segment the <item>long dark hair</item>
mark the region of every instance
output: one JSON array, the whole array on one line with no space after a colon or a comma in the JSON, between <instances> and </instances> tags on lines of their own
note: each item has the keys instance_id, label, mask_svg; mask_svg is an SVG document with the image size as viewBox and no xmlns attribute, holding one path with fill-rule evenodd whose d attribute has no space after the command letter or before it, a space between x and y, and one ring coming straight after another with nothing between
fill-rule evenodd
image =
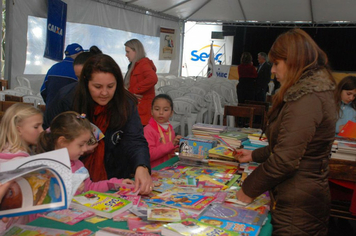
<instances>
[{"instance_id":1,"label":"long dark hair","mask_svg":"<svg viewBox=\"0 0 356 236\"><path fill-rule=\"evenodd\" d=\"M107 110L110 114L109 113L110 119L109 128L117 128L122 127L126 124L129 114L132 112L131 107L131 103L136 104L136 100L134 96L128 91L124 88L123 79L120 67L118 65L110 56L103 54L99 54L89 58L85 63L81 74L75 94L73 104L73 109L79 113L85 113L90 121L92 121L95 107L96 104L92 98L88 88L88 83L92 78L92 74L99 72L111 73L115 77L117 84L116 89L114 95L112 99L107 105Z\"/></svg>"},{"instance_id":2,"label":"long dark hair","mask_svg":"<svg viewBox=\"0 0 356 236\"><path fill-rule=\"evenodd\" d=\"M337 110L342 112L341 107L341 94L343 90L352 90L356 89L356 77L354 76L348 76L344 78L338 83L337 89L335 91L335 99ZM351 107L356 110L356 99L354 99L351 103ZM337 114L342 116L342 113L338 112L339 113Z\"/></svg>"},{"instance_id":3,"label":"long dark hair","mask_svg":"<svg viewBox=\"0 0 356 236\"><path fill-rule=\"evenodd\" d=\"M277 38L269 52L269 58L272 63L276 63L276 60L281 60L285 61L287 68L285 83L280 87L279 92L274 95L272 108L269 114L271 114L282 106L284 96L287 90L300 79L303 73L309 70L316 69L322 69L326 71L329 79L335 83L334 79L329 68L327 55L319 47L311 37L304 31L300 29L292 29L282 34Z\"/></svg>"}]
</instances>

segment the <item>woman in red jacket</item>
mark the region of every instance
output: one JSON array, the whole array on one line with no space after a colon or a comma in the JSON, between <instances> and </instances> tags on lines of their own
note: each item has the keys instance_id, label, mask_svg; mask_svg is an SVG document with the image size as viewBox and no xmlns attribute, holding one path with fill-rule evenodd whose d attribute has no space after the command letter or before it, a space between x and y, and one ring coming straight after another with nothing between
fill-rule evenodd
<instances>
[{"instance_id":1,"label":"woman in red jacket","mask_svg":"<svg viewBox=\"0 0 356 236\"><path fill-rule=\"evenodd\" d=\"M154 87L158 80L156 73L156 68L152 61L146 57L146 53L142 44L139 40L135 39L131 39L124 44L125 46L126 56L130 62L128 70L124 80L126 88L138 98L138 110L142 125L147 125L149 120L151 116L151 105L152 101L155 96L155 91Z\"/></svg>"}]
</instances>

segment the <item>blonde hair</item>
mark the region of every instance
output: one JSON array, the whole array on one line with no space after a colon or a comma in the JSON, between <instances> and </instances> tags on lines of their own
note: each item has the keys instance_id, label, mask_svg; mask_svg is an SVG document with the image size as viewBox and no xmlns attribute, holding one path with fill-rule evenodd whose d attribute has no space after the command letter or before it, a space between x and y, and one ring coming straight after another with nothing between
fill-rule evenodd
<instances>
[{"instance_id":1,"label":"blonde hair","mask_svg":"<svg viewBox=\"0 0 356 236\"><path fill-rule=\"evenodd\" d=\"M29 153L32 152L30 148L19 135L17 127L21 125L21 124L25 119L35 115L42 114L40 110L29 104L21 103L15 103L7 109L3 116L1 120L0 127L1 132L0 133L0 152L4 150L8 145L10 153L14 153L20 151L25 151Z\"/></svg>"},{"instance_id":2,"label":"blonde hair","mask_svg":"<svg viewBox=\"0 0 356 236\"><path fill-rule=\"evenodd\" d=\"M92 127L89 121L82 115L80 115L76 112L72 111L69 111L58 114L51 122L50 128L41 133L39 139L37 148L40 153L54 150L57 143L59 137L63 136L69 142L73 141L73 140L81 135L85 131L92 131Z\"/></svg>"},{"instance_id":3,"label":"blonde hair","mask_svg":"<svg viewBox=\"0 0 356 236\"><path fill-rule=\"evenodd\" d=\"M124 84L126 88L128 88L130 84L130 77L136 62L145 57L146 57L146 53L144 47L141 42L137 39L132 39L128 41L124 44L124 45L132 49L132 50L136 52L135 58L133 59L131 63L128 71L125 76L124 80Z\"/></svg>"}]
</instances>

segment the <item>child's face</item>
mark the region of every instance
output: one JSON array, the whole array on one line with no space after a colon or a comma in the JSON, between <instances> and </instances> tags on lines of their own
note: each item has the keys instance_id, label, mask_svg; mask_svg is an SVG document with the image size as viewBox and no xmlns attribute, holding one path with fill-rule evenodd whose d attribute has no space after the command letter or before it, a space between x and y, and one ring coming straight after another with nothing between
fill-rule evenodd
<instances>
[{"instance_id":1,"label":"child's face","mask_svg":"<svg viewBox=\"0 0 356 236\"><path fill-rule=\"evenodd\" d=\"M42 114L37 114L26 118L19 123L17 127L18 132L23 141L28 145L36 145L38 141L38 138L40 134L43 130L42 126L43 122L43 118Z\"/></svg>"},{"instance_id":2,"label":"child's face","mask_svg":"<svg viewBox=\"0 0 356 236\"><path fill-rule=\"evenodd\" d=\"M67 142L61 145L61 149L62 148L66 147L68 151L70 159L70 160L75 161L79 159L87 150L87 143L89 140L91 136L91 135L90 131L86 130L82 132L81 133L81 134L71 142Z\"/></svg>"},{"instance_id":3,"label":"child's face","mask_svg":"<svg viewBox=\"0 0 356 236\"><path fill-rule=\"evenodd\" d=\"M348 104L353 101L356 97L356 89L352 90L342 90L341 95L341 100L346 104Z\"/></svg>"},{"instance_id":4,"label":"child's face","mask_svg":"<svg viewBox=\"0 0 356 236\"><path fill-rule=\"evenodd\" d=\"M164 123L168 122L170 117L172 116L173 112L170 104L167 100L163 98L158 98L154 103L152 108L151 113L154 119L159 123Z\"/></svg>"}]
</instances>

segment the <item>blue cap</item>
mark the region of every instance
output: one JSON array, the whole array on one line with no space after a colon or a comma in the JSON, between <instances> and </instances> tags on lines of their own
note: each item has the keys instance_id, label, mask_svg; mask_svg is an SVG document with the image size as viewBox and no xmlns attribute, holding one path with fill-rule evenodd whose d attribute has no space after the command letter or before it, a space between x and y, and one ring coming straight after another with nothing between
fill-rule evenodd
<instances>
[{"instance_id":1,"label":"blue cap","mask_svg":"<svg viewBox=\"0 0 356 236\"><path fill-rule=\"evenodd\" d=\"M66 56L70 56L84 51L81 45L77 44L78 43L75 43L71 44L66 47L65 54Z\"/></svg>"}]
</instances>

